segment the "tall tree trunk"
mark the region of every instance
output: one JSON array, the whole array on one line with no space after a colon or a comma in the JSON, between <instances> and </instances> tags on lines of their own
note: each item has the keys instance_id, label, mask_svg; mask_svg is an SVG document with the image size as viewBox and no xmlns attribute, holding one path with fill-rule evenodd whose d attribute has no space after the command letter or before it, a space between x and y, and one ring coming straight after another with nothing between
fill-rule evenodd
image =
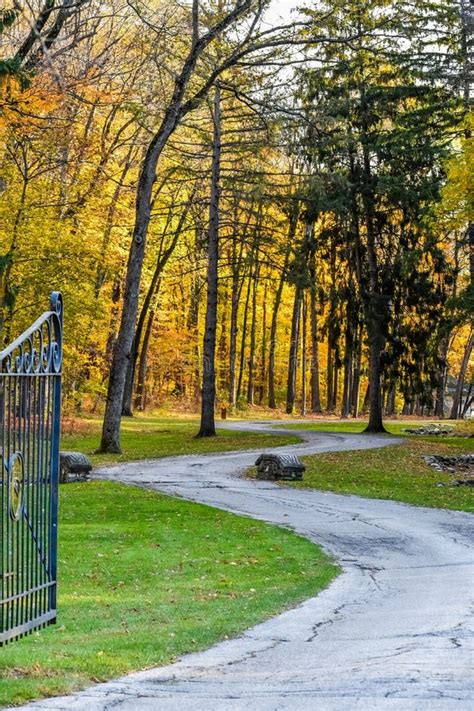
<instances>
[{"instance_id":1,"label":"tall tree trunk","mask_svg":"<svg viewBox=\"0 0 474 711\"><path fill-rule=\"evenodd\" d=\"M148 319L142 345L139 359L137 385L135 403L136 410L144 411L146 406L146 383L147 367L148 351L155 315L155 311L151 310Z\"/></svg>"},{"instance_id":2,"label":"tall tree trunk","mask_svg":"<svg viewBox=\"0 0 474 711\"><path fill-rule=\"evenodd\" d=\"M351 406L351 385L353 370L353 351L354 347L353 326L350 322L350 314L348 308L345 338L344 367L344 372L343 389L341 413L341 418L346 419L349 417Z\"/></svg>"},{"instance_id":3,"label":"tall tree trunk","mask_svg":"<svg viewBox=\"0 0 474 711\"><path fill-rule=\"evenodd\" d=\"M405 390L404 395L404 399L402 409L402 416L407 416L409 413L409 409L410 405L407 392Z\"/></svg>"},{"instance_id":4,"label":"tall tree trunk","mask_svg":"<svg viewBox=\"0 0 474 711\"><path fill-rule=\"evenodd\" d=\"M267 339L267 305L268 281L265 281L265 285L263 299L263 307L262 330L261 352L260 375L259 401L259 405L262 405L265 397L266 371L266 361Z\"/></svg>"},{"instance_id":5,"label":"tall tree trunk","mask_svg":"<svg viewBox=\"0 0 474 711\"><path fill-rule=\"evenodd\" d=\"M167 248L163 249L166 232L163 235L155 269L137 320L137 324L131 348L131 352L127 368L122 407L122 415L132 417L133 413L132 407L135 372L139 349L145 323L151 304L158 292L162 274L168 262L175 250L186 223L187 218L195 197L197 189L197 182L193 187L185 207L180 216L177 227Z\"/></svg>"},{"instance_id":6,"label":"tall tree trunk","mask_svg":"<svg viewBox=\"0 0 474 711\"><path fill-rule=\"evenodd\" d=\"M436 394L435 413L436 417L442 419L445 415L445 397L448 374L448 354L449 350L450 336L447 335L442 338L439 348L439 357L440 365L438 373L438 380L436 390Z\"/></svg>"},{"instance_id":7,"label":"tall tree trunk","mask_svg":"<svg viewBox=\"0 0 474 711\"><path fill-rule=\"evenodd\" d=\"M95 298L98 299L107 274L107 270L104 266L104 262L113 228L115 215L121 194L123 190L123 186L128 173L133 165L134 155L136 148L132 143L125 158L121 174L118 180L107 211L107 216L101 244L100 255L96 269L95 288Z\"/></svg>"},{"instance_id":8,"label":"tall tree trunk","mask_svg":"<svg viewBox=\"0 0 474 711\"><path fill-rule=\"evenodd\" d=\"M331 281L329 299L327 351L327 408L328 412L335 412L337 392L335 392L335 382L337 382L337 348L336 323L338 319L336 313L336 300L337 296L336 287L337 278L336 265L336 246L333 241L330 248L330 269Z\"/></svg>"},{"instance_id":9,"label":"tall tree trunk","mask_svg":"<svg viewBox=\"0 0 474 711\"><path fill-rule=\"evenodd\" d=\"M396 396L397 384L396 380L392 378L392 380L390 381L387 393L386 406L385 411L387 416L394 416L395 414L396 400Z\"/></svg>"},{"instance_id":10,"label":"tall tree trunk","mask_svg":"<svg viewBox=\"0 0 474 711\"><path fill-rule=\"evenodd\" d=\"M390 300L383 290L383 286L380 282L375 211L375 195L376 181L372 173L370 149L370 141L366 140L369 130L368 107L365 94L366 88L363 84L360 88L361 96L362 149L363 159L363 176L365 187L362 195L367 239L366 249L368 264L368 284L362 283L360 285L369 344L369 381L370 385L369 402L369 420L365 433L384 433L381 391L382 371L382 353L386 340L386 329L389 317L389 306Z\"/></svg>"},{"instance_id":11,"label":"tall tree trunk","mask_svg":"<svg viewBox=\"0 0 474 711\"><path fill-rule=\"evenodd\" d=\"M130 358L128 362L124 387L124 395L122 405L122 416L129 417L133 417L132 401L133 397L135 374L136 364L139 351L139 345L136 334L132 342Z\"/></svg>"},{"instance_id":12,"label":"tall tree trunk","mask_svg":"<svg viewBox=\"0 0 474 711\"><path fill-rule=\"evenodd\" d=\"M328 412L332 412L334 409L334 395L333 391L334 383L334 353L332 345L332 340L330 336L328 336L327 359L326 369L327 391L327 397L326 408Z\"/></svg>"},{"instance_id":13,"label":"tall tree trunk","mask_svg":"<svg viewBox=\"0 0 474 711\"><path fill-rule=\"evenodd\" d=\"M364 295L365 302L364 309L369 345L369 423L364 431L368 433L386 433L383 422L382 394L381 390L382 380L382 353L386 339L385 332L387 321L387 308L389 301L378 289L377 264L373 219L371 212L371 207L368 207L367 227L368 239L368 250L370 292Z\"/></svg>"},{"instance_id":14,"label":"tall tree trunk","mask_svg":"<svg viewBox=\"0 0 474 711\"><path fill-rule=\"evenodd\" d=\"M422 416L422 410L420 402L420 398L418 394L417 393L415 400L415 406L414 413L417 417Z\"/></svg>"},{"instance_id":15,"label":"tall tree trunk","mask_svg":"<svg viewBox=\"0 0 474 711\"><path fill-rule=\"evenodd\" d=\"M301 340L302 362L302 384L301 407L301 414L305 417L307 410L306 406L307 396L307 315L308 307L306 295L303 296L302 313L302 336Z\"/></svg>"},{"instance_id":16,"label":"tall tree trunk","mask_svg":"<svg viewBox=\"0 0 474 711\"><path fill-rule=\"evenodd\" d=\"M361 374L362 352L363 324L359 324L357 331L356 341L355 345L354 362L353 377L351 387L351 409L353 417L357 418L359 414L360 396L360 380Z\"/></svg>"},{"instance_id":17,"label":"tall tree trunk","mask_svg":"<svg viewBox=\"0 0 474 711\"><path fill-rule=\"evenodd\" d=\"M292 414L294 410L296 395L297 364L298 360L299 334L302 292L301 288L298 284L295 288L295 293L292 320L291 329L291 335L288 366L287 391L286 414Z\"/></svg>"},{"instance_id":18,"label":"tall tree trunk","mask_svg":"<svg viewBox=\"0 0 474 711\"><path fill-rule=\"evenodd\" d=\"M240 353L239 374L236 395L237 402L239 399L242 391L243 379L245 367L246 340L247 334L248 314L250 301L252 280L251 279L251 271L248 279L247 292L245 302L243 319L241 344Z\"/></svg>"},{"instance_id":19,"label":"tall tree trunk","mask_svg":"<svg viewBox=\"0 0 474 711\"><path fill-rule=\"evenodd\" d=\"M280 276L274 300L270 332L268 371L268 407L275 410L277 406L276 400L275 385L276 359L277 333L279 310L281 303L283 290L287 274L292 243L296 233L297 223L297 219L290 219L288 230L287 248L285 254L284 264Z\"/></svg>"},{"instance_id":20,"label":"tall tree trunk","mask_svg":"<svg viewBox=\"0 0 474 711\"><path fill-rule=\"evenodd\" d=\"M226 392L227 384L227 367L228 349L227 345L228 323L227 324L228 311L227 307L228 303L228 292L227 285L226 283L222 293L222 315L220 321L220 334L218 348L219 386L219 392L224 393Z\"/></svg>"},{"instance_id":21,"label":"tall tree trunk","mask_svg":"<svg viewBox=\"0 0 474 711\"><path fill-rule=\"evenodd\" d=\"M116 326L119 314L119 307L121 296L121 290L122 282L119 273L117 273L114 278L111 297L112 306L109 323L109 329L105 351L105 360L109 367L113 357L113 352L117 334ZM104 382L107 376L104 372Z\"/></svg>"},{"instance_id":22,"label":"tall tree trunk","mask_svg":"<svg viewBox=\"0 0 474 711\"><path fill-rule=\"evenodd\" d=\"M366 389L363 401L362 408L362 413L366 414L369 410L370 404L370 379L367 383Z\"/></svg>"},{"instance_id":23,"label":"tall tree trunk","mask_svg":"<svg viewBox=\"0 0 474 711\"><path fill-rule=\"evenodd\" d=\"M322 411L320 392L319 344L318 308L317 295L316 272L316 261L314 249L312 250L309 267L310 271L310 312L311 334L311 409L312 413L321 413Z\"/></svg>"},{"instance_id":24,"label":"tall tree trunk","mask_svg":"<svg viewBox=\"0 0 474 711\"><path fill-rule=\"evenodd\" d=\"M375 433L386 432L383 425L382 408L381 381L382 368L381 359L381 352L378 335L371 338L369 337L369 398L369 423L364 431L368 433Z\"/></svg>"},{"instance_id":25,"label":"tall tree trunk","mask_svg":"<svg viewBox=\"0 0 474 711\"><path fill-rule=\"evenodd\" d=\"M232 287L231 311L230 332L229 355L229 401L231 410L235 409L237 397L236 388L236 374L237 352L238 318L238 312L240 295L241 291L238 287L239 282L236 279Z\"/></svg>"},{"instance_id":26,"label":"tall tree trunk","mask_svg":"<svg viewBox=\"0 0 474 711\"><path fill-rule=\"evenodd\" d=\"M240 275L244 242L241 241L238 259L236 245L237 234L235 232L232 250L232 284L231 307L230 329L229 350L229 399L231 410L235 409L237 401L237 390L236 386L237 382L237 347L238 325L238 314L240 301L244 280Z\"/></svg>"},{"instance_id":27,"label":"tall tree trunk","mask_svg":"<svg viewBox=\"0 0 474 711\"><path fill-rule=\"evenodd\" d=\"M218 266L220 203L220 175L221 153L221 94L220 87L216 85L213 120L214 126L211 194L210 207L208 257L207 284L207 301L204 338L203 343L203 378L200 428L197 437L203 437L216 436L215 421L215 408L216 386L215 363L217 312L218 288Z\"/></svg>"},{"instance_id":28,"label":"tall tree trunk","mask_svg":"<svg viewBox=\"0 0 474 711\"><path fill-rule=\"evenodd\" d=\"M286 269L283 269L278 284L273 305L272 317L270 331L269 355L268 366L268 404L269 408L274 409L277 407L275 389L276 344L279 309L281 302L283 289L286 276Z\"/></svg>"},{"instance_id":29,"label":"tall tree trunk","mask_svg":"<svg viewBox=\"0 0 474 711\"><path fill-rule=\"evenodd\" d=\"M130 360L138 308L139 291L148 229L151 215L151 199L158 161L169 138L175 129L178 122L178 106L174 106L167 111L161 128L150 144L141 169L136 204L136 218L132 242L129 254L120 326L114 349L110 373L101 442L99 452L106 453L121 453L120 440L120 425L127 368Z\"/></svg>"},{"instance_id":30,"label":"tall tree trunk","mask_svg":"<svg viewBox=\"0 0 474 711\"><path fill-rule=\"evenodd\" d=\"M130 358L136 323L140 286L149 223L151 216L152 192L156 177L158 163L167 144L183 117L197 108L205 97L213 82L204 84L203 88L191 98L185 100L185 95L199 59L209 45L248 12L250 3L246 1L238 4L223 16L201 38L196 32L188 54L175 78L172 96L165 110L162 122L149 145L141 168L137 191L135 221L132 243L130 248L119 332L115 345L110 373L101 442L99 451L103 453L120 453L120 423L127 366Z\"/></svg>"},{"instance_id":31,"label":"tall tree trunk","mask_svg":"<svg viewBox=\"0 0 474 711\"><path fill-rule=\"evenodd\" d=\"M471 330L471 332L465 348L460 371L456 386L451 413L451 419L459 419L461 412L462 396L467 368L468 367L472 351L474 347L474 331Z\"/></svg>"},{"instance_id":32,"label":"tall tree trunk","mask_svg":"<svg viewBox=\"0 0 474 711\"><path fill-rule=\"evenodd\" d=\"M252 301L252 314L251 321L250 344L248 370L247 397L247 405L254 405L254 386L255 364L256 338L257 303L257 288L259 276L259 265L256 263L253 276Z\"/></svg>"},{"instance_id":33,"label":"tall tree trunk","mask_svg":"<svg viewBox=\"0 0 474 711\"><path fill-rule=\"evenodd\" d=\"M200 358L201 351L199 337L199 314L201 290L203 286L203 277L197 272L193 277L190 292L190 305L188 313L187 325L188 331L192 339L193 365L193 379L192 386L196 402L200 401L201 389L201 381Z\"/></svg>"},{"instance_id":34,"label":"tall tree trunk","mask_svg":"<svg viewBox=\"0 0 474 711\"><path fill-rule=\"evenodd\" d=\"M333 397L334 397L333 410L335 411L337 407L338 388L339 382L339 374L341 366L339 356L338 350L336 347L334 362L334 374Z\"/></svg>"}]
</instances>

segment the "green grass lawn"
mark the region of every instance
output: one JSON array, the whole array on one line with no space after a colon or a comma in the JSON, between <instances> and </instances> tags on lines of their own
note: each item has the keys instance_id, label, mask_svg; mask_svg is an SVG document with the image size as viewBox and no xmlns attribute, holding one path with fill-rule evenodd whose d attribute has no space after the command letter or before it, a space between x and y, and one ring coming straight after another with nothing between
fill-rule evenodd
<instances>
[{"instance_id":1,"label":"green grass lawn","mask_svg":"<svg viewBox=\"0 0 474 711\"><path fill-rule=\"evenodd\" d=\"M225 430L219 430L217 437L195 439L199 427L198 420L165 417L141 416L122 419L121 440L123 455L93 455L100 443L101 423L100 419L78 419L64 422L61 444L61 450L78 450L90 456L95 465L143 459L151 459L184 454L202 454L234 450L255 449L301 442L297 435L276 435Z\"/></svg>"},{"instance_id":2,"label":"green grass lawn","mask_svg":"<svg viewBox=\"0 0 474 711\"><path fill-rule=\"evenodd\" d=\"M320 489L346 494L352 494L372 498L394 500L422 506L445 508L474 512L474 490L469 487L438 487L438 483L448 483L453 480L449 475L435 471L424 462L421 456L432 454L453 454L453 447L442 444L433 445L412 440L401 445L375 450L323 454L303 458L307 467L303 482L294 485L299 487Z\"/></svg>"},{"instance_id":3,"label":"green grass lawn","mask_svg":"<svg viewBox=\"0 0 474 711\"><path fill-rule=\"evenodd\" d=\"M321 432L337 432L362 433L367 426L367 421L363 420L328 420L309 420L305 423L298 422L294 424L290 422L286 425L282 422L278 421L278 427L294 430L313 430ZM419 438L419 435L408 435L403 431L407 428L423 427L428 424L438 424L449 427L453 427L454 431L464 435L469 434L474 434L474 423L465 420L461 421L457 420L438 420L434 418L431 420L387 420L384 422L385 428L389 434L404 436L411 436ZM433 436L428 436L426 439L433 440ZM458 439L465 439L465 437L459 437Z\"/></svg>"},{"instance_id":4,"label":"green grass lawn","mask_svg":"<svg viewBox=\"0 0 474 711\"><path fill-rule=\"evenodd\" d=\"M442 437L405 436L406 440L403 444L376 450L321 454L304 458L307 468L303 482L293 485L304 488L312 488L346 494L354 494L370 498L391 499L421 506L444 508L474 512L474 490L469 487L445 487L437 484L452 482L453 478L448 474L435 471L424 462L423 456L441 454L453 456L474 451L474 439L456 436ZM362 432L365 423L357 422L328 421L324 422L311 422L306 425L293 425L294 429L306 429L337 432ZM389 432L401 436L404 428L412 425L406 422L388 422L386 426ZM462 423L458 431L468 433L472 431L472 424ZM422 422L418 421L415 425L422 426Z\"/></svg>"},{"instance_id":5,"label":"green grass lawn","mask_svg":"<svg viewBox=\"0 0 474 711\"><path fill-rule=\"evenodd\" d=\"M108 482L62 486L59 564L59 617L57 626L49 627L2 649L0 656L0 704L17 704L33 698L64 693L135 670L172 662L181 654L205 648L317 593L337 575L338 569L316 546L292 533L266 524L144 490Z\"/></svg>"}]
</instances>

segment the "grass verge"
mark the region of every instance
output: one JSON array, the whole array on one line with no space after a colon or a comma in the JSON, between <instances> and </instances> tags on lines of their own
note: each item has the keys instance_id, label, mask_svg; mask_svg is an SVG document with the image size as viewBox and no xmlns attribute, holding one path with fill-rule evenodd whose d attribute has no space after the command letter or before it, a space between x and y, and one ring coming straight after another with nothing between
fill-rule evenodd
<instances>
[{"instance_id":1,"label":"grass verge","mask_svg":"<svg viewBox=\"0 0 474 711\"><path fill-rule=\"evenodd\" d=\"M409 421L392 421L384 422L385 427L389 434L406 437L415 441L423 441L435 445L440 442L444 445L462 450L457 453L466 453L474 451L474 440L466 435L474 434L474 424L466 421L462 422L454 421L443 421L442 424L454 427L453 435L447 436L430 436L408 435L403 431L407 428L421 427L431 420L409 422ZM308 421L308 423L301 423L284 425L279 422L277 426L288 430L306 430L326 432L337 432L358 434L363 432L368 422L357 420L328 420L326 421Z\"/></svg>"},{"instance_id":2,"label":"grass verge","mask_svg":"<svg viewBox=\"0 0 474 711\"><path fill-rule=\"evenodd\" d=\"M474 432L473 422L442 421L456 428L451 436L421 436L403 434L406 427L421 427L428 421L417 420L412 422L406 421L387 421L384 425L390 434L404 437L406 441L401 445L374 450L321 454L304 458L307 468L303 482L294 484L298 487L332 491L336 493L353 494L370 498L395 500L416 505L474 512L474 490L470 487L438 486L453 483L453 477L446 473L437 472L425 463L423 455L443 455L454 456L469 453L474 450L474 440L466 436ZM329 420L283 425L287 429L332 432L362 433L366 425L363 421Z\"/></svg>"},{"instance_id":3,"label":"grass verge","mask_svg":"<svg viewBox=\"0 0 474 711\"><path fill-rule=\"evenodd\" d=\"M297 443L301 441L299 437L285 434L277 435L226 430L218 430L218 437L195 439L198 428L197 420L144 416L122 419L121 436L123 455L94 455L100 441L101 423L100 419L75 419L64 423L61 445L61 450L78 450L90 456L94 464L98 465L144 459L151 459L186 454L203 454L235 450L254 449Z\"/></svg>"},{"instance_id":4,"label":"grass verge","mask_svg":"<svg viewBox=\"0 0 474 711\"><path fill-rule=\"evenodd\" d=\"M400 445L373 450L321 454L304 458L307 468L303 481L293 485L304 488L311 488L345 494L353 494L370 498L394 500L416 505L474 512L474 492L471 487L463 486L455 487L438 485L451 483L453 479L449 474L438 472L427 465L423 459L424 455L445 454L451 456L466 453L465 443L459 447L448 438L442 438L443 442L419 441L424 438L413 437Z\"/></svg>"},{"instance_id":5,"label":"grass verge","mask_svg":"<svg viewBox=\"0 0 474 711\"><path fill-rule=\"evenodd\" d=\"M338 574L337 566L314 545L293 533L266 524L144 490L108 482L62 486L61 499L59 610L58 625L38 632L1 650L0 661L0 705L17 704L36 698L64 693L135 670L171 662L184 653L198 650L237 633L319 592Z\"/></svg>"}]
</instances>

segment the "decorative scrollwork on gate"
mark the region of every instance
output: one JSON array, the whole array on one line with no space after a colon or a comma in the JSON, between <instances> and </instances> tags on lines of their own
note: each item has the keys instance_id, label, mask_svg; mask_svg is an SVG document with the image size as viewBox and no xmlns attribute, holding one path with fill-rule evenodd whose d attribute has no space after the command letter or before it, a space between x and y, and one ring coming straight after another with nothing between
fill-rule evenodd
<instances>
[{"instance_id":1,"label":"decorative scrollwork on gate","mask_svg":"<svg viewBox=\"0 0 474 711\"><path fill-rule=\"evenodd\" d=\"M19 521L23 513L23 494L24 472L24 464L21 452L15 452L10 459L7 466L8 472L9 506L9 510L10 516L13 521Z\"/></svg>"},{"instance_id":2,"label":"decorative scrollwork on gate","mask_svg":"<svg viewBox=\"0 0 474 711\"><path fill-rule=\"evenodd\" d=\"M28 375L60 373L62 364L62 320L63 304L61 295L56 291L51 298L51 306L50 311L45 313L24 333L4 350L0 352L1 372L10 374Z\"/></svg>"},{"instance_id":3,"label":"decorative scrollwork on gate","mask_svg":"<svg viewBox=\"0 0 474 711\"><path fill-rule=\"evenodd\" d=\"M8 642L44 625L53 623L56 618L57 519L58 501L60 416L62 360L62 331L63 303L60 293L52 293L50 308L19 337L0 353L0 418L1 498L0 607L0 645Z\"/></svg>"}]
</instances>

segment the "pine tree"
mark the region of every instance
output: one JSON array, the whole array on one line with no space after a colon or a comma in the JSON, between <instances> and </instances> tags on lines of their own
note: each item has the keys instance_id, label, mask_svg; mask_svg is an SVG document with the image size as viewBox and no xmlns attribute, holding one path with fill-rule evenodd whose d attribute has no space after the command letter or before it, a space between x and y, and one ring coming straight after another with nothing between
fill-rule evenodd
<instances>
[{"instance_id":1,"label":"pine tree","mask_svg":"<svg viewBox=\"0 0 474 711\"><path fill-rule=\"evenodd\" d=\"M301 95L309 126L304 149L313 171L322 178L327 211L331 212L353 258L369 349L370 411L367 432L384 432L382 417L382 382L385 360L395 316L394 309L396 287L400 280L412 299L424 298L418 275L425 272L426 253L436 246L436 240L428 235L427 215L439 196L444 176L442 167L453 132L459 123L462 112L455 89L442 84L438 77L443 66L443 55L428 51L422 32L421 17L432 23L434 38L448 11L432 2L418 12L407 3L387 3L381 0L343 2L337 0L329 13L326 7L308 12L314 24L314 33L332 40L318 54L316 68L300 72ZM453 20L454 5L447 3ZM347 42L334 42L337 36Z\"/></svg>"}]
</instances>

